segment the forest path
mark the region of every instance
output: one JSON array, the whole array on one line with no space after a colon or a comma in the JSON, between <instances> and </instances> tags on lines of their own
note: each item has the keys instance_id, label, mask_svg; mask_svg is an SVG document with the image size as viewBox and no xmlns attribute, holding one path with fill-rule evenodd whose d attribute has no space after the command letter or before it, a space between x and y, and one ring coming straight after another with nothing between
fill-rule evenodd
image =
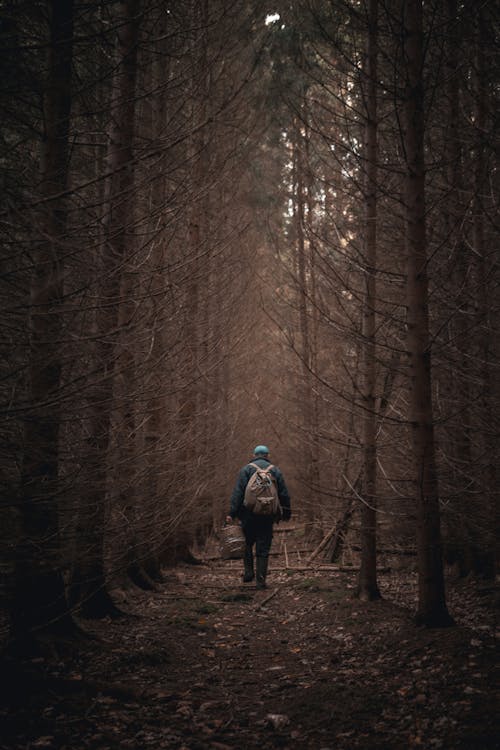
<instances>
[{"instance_id":1,"label":"forest path","mask_svg":"<svg viewBox=\"0 0 500 750\"><path fill-rule=\"evenodd\" d=\"M351 599L356 573L271 570L267 591L240 583L240 562L216 562L200 566L181 566L169 572L161 590L151 595L135 591L122 604L132 616L124 620L84 624L102 640L90 643L63 664L46 666L54 681L47 690L10 712L9 739L0 743L2 750L17 748L98 749L119 748L174 748L178 750L224 750L228 748L395 748L447 748L457 750L496 748L493 678L495 621L490 599L494 591L479 592L469 581L450 593L451 608L460 626L445 631L416 629L411 622L411 612L401 604L414 593L414 577L389 574L380 579L385 600L367 604Z\"/></svg>"},{"instance_id":2,"label":"forest path","mask_svg":"<svg viewBox=\"0 0 500 750\"><path fill-rule=\"evenodd\" d=\"M481 594L471 582L450 591L451 606L460 626L447 630L418 630L412 625L410 608L415 582L412 576L384 575L380 582L386 599L368 604L352 600L355 573L271 570L267 591L240 583L240 562L214 562L202 566L181 566L169 572L165 584L154 594L134 592L122 604L132 616L119 621L84 624L101 639L90 643L63 664L47 663L47 688L8 712L1 750L36 748L79 749L134 748L174 748L186 750L224 750L228 748L427 748L463 750L496 748L493 680L495 625L490 588Z\"/></svg>"}]
</instances>

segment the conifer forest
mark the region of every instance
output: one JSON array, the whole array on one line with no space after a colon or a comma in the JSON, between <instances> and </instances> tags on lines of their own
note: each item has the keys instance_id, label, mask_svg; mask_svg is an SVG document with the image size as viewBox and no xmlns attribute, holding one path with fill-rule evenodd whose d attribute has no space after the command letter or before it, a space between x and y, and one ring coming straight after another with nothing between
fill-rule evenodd
<instances>
[{"instance_id":1,"label":"conifer forest","mask_svg":"<svg viewBox=\"0 0 500 750\"><path fill-rule=\"evenodd\" d=\"M0 369L0 750L232 750L353 750L493 750L499 741L494 669L499 627L500 259L498 233L499 6L493 0L0 0ZM276 524L261 592L255 581L242 583L243 560L226 554L225 538L242 530L228 515L235 481L259 444L269 445L270 461L282 471L291 499L292 518Z\"/></svg>"}]
</instances>

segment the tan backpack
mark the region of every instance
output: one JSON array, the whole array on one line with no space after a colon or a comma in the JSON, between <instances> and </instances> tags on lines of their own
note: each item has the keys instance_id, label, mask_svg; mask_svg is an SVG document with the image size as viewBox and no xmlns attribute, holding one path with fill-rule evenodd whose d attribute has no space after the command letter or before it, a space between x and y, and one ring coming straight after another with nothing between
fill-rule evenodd
<instances>
[{"instance_id":1,"label":"tan backpack","mask_svg":"<svg viewBox=\"0 0 500 750\"><path fill-rule=\"evenodd\" d=\"M272 517L278 520L281 516L281 509L275 479L271 472L273 465L268 466L265 470L254 463L250 463L256 470L250 477L245 490L245 494L243 503L245 507L251 511L256 515Z\"/></svg>"}]
</instances>

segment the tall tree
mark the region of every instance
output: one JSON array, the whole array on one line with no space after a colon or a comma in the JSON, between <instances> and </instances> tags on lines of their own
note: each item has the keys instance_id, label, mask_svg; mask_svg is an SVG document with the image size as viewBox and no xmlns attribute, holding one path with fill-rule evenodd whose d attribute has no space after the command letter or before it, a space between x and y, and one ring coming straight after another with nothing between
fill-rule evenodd
<instances>
[{"instance_id":1,"label":"tall tree","mask_svg":"<svg viewBox=\"0 0 500 750\"><path fill-rule=\"evenodd\" d=\"M124 362L118 356L120 306L119 301L124 266L127 261L133 181L133 149L138 26L138 0L123 0L117 4L116 67L112 89L106 171L107 181L101 266L102 270L101 305L96 311L95 328L96 343L95 348L96 372L91 394L93 414L90 424L90 457L86 466L92 470L89 492L80 504L71 585L72 602L80 604L84 616L98 618L116 614L116 609L107 592L104 559L104 542L108 454L110 439L113 388L117 361Z\"/></svg>"},{"instance_id":2,"label":"tall tree","mask_svg":"<svg viewBox=\"0 0 500 750\"><path fill-rule=\"evenodd\" d=\"M364 261L365 291L363 307L363 410L363 494L361 544L361 563L358 587L359 598L371 600L380 597L377 581L376 546L376 527L377 457L376 452L377 430L376 397L376 316L377 294L376 284L377 262L377 201L378 173L377 112L378 0L370 0L368 10L367 46L365 70L366 84L365 161L366 178L365 197L365 256Z\"/></svg>"},{"instance_id":3,"label":"tall tree","mask_svg":"<svg viewBox=\"0 0 500 750\"><path fill-rule=\"evenodd\" d=\"M453 623L446 607L441 547L438 483L435 454L431 375L431 345L429 330L426 223L425 212L424 105L424 85L423 74L424 48L422 0L408 0L404 7L403 46L405 77L403 146L406 159L405 195L407 260L407 337L410 377L410 413L413 453L413 482L417 511L418 604L417 621L427 626L445 626Z\"/></svg>"},{"instance_id":4,"label":"tall tree","mask_svg":"<svg viewBox=\"0 0 500 750\"><path fill-rule=\"evenodd\" d=\"M28 397L29 410L24 431L21 496L19 505L21 524L21 542L17 547L15 594L13 613L13 630L15 638L28 639L41 629L58 632L72 630L73 622L67 607L62 571L59 536L59 451L61 359L63 274L67 212L66 197L69 158L68 139L70 118L73 34L73 0L52 0L48 4L50 35L46 80L43 101L43 116L44 128L40 154L40 197L37 227L40 240L34 251L31 303Z\"/></svg>"},{"instance_id":5,"label":"tall tree","mask_svg":"<svg viewBox=\"0 0 500 750\"><path fill-rule=\"evenodd\" d=\"M475 109L474 179L473 218L473 243L477 272L477 315L479 339L478 356L481 391L480 402L481 440L483 475L484 507L478 509L477 520L480 530L480 539L476 538L474 557L474 571L493 580L496 574L496 533L498 529L498 502L499 498L498 479L498 441L488 422L495 410L492 385L492 306L490 277L494 278L490 265L485 228L487 214L488 192L487 144L485 135L488 131L488 80L485 51L488 47L487 23L485 11L481 6L475 14L475 39L474 82L476 104Z\"/></svg>"}]
</instances>

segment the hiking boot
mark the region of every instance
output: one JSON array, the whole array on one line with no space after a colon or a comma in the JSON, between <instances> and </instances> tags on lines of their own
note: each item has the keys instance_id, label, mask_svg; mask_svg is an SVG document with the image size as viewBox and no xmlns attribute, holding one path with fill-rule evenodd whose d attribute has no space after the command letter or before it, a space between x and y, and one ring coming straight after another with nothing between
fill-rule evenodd
<instances>
[{"instance_id":1,"label":"hiking boot","mask_svg":"<svg viewBox=\"0 0 500 750\"><path fill-rule=\"evenodd\" d=\"M244 558L244 567L243 582L246 583L251 582L254 578L254 564L252 548L247 546L245 549Z\"/></svg>"},{"instance_id":2,"label":"hiking boot","mask_svg":"<svg viewBox=\"0 0 500 750\"><path fill-rule=\"evenodd\" d=\"M256 562L256 579L257 577L256 586L258 589L262 589L266 588L266 580L268 564L268 557L257 557Z\"/></svg>"}]
</instances>

